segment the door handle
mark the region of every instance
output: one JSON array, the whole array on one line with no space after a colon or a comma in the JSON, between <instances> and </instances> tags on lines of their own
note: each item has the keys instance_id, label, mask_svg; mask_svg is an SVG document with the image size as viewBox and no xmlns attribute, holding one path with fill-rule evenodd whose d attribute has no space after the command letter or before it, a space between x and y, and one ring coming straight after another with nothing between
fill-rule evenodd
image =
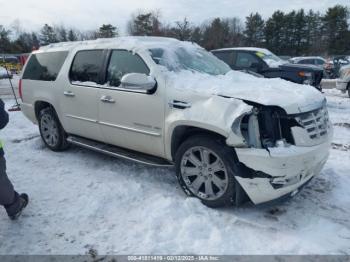
<instances>
[{"instance_id":1,"label":"door handle","mask_svg":"<svg viewBox=\"0 0 350 262\"><path fill-rule=\"evenodd\" d=\"M66 96L73 97L76 95L71 91L64 91L64 95Z\"/></svg>"},{"instance_id":2,"label":"door handle","mask_svg":"<svg viewBox=\"0 0 350 262\"><path fill-rule=\"evenodd\" d=\"M115 103L115 100L110 96L105 96L105 95L100 98L100 99L102 102L109 103Z\"/></svg>"},{"instance_id":3,"label":"door handle","mask_svg":"<svg viewBox=\"0 0 350 262\"><path fill-rule=\"evenodd\" d=\"M172 108L183 109L190 108L191 106L191 104L190 103L181 101L174 100L170 102L169 101L169 106Z\"/></svg>"}]
</instances>

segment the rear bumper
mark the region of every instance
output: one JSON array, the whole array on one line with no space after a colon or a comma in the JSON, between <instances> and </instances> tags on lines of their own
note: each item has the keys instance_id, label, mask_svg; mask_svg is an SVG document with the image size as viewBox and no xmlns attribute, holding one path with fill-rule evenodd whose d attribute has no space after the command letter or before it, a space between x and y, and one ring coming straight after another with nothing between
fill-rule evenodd
<instances>
[{"instance_id":1,"label":"rear bumper","mask_svg":"<svg viewBox=\"0 0 350 262\"><path fill-rule=\"evenodd\" d=\"M274 200L287 195L293 195L297 193L299 188L301 187L315 176L319 174L327 160L329 155L330 145L330 138L325 143L311 147L301 147L293 146L277 148L271 148L269 153L266 149L238 148L236 151L239 161L249 168L253 170L256 176L250 177L240 176L236 178L251 200L255 204L263 203Z\"/></svg>"},{"instance_id":2,"label":"rear bumper","mask_svg":"<svg viewBox=\"0 0 350 262\"><path fill-rule=\"evenodd\" d=\"M336 87L337 89L342 91L345 92L347 90L348 82L340 81L342 80L337 80L336 83Z\"/></svg>"}]
</instances>

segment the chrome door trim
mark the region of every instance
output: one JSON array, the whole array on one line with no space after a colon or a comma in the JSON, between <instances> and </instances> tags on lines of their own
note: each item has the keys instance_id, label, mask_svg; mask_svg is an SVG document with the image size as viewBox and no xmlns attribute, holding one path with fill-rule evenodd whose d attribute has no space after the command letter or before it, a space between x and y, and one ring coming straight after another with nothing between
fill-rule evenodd
<instances>
[{"instance_id":1,"label":"chrome door trim","mask_svg":"<svg viewBox=\"0 0 350 262\"><path fill-rule=\"evenodd\" d=\"M72 115L66 114L66 118L67 117L71 118L85 121L89 122L98 123L98 120L91 119L82 117L80 117Z\"/></svg>"},{"instance_id":2,"label":"chrome door trim","mask_svg":"<svg viewBox=\"0 0 350 262\"><path fill-rule=\"evenodd\" d=\"M153 136L160 137L161 135L162 134L154 132L146 131L129 127L121 126L122 125L117 125L105 122L98 122L101 124L107 126L116 128L125 130L134 132L148 135Z\"/></svg>"}]
</instances>

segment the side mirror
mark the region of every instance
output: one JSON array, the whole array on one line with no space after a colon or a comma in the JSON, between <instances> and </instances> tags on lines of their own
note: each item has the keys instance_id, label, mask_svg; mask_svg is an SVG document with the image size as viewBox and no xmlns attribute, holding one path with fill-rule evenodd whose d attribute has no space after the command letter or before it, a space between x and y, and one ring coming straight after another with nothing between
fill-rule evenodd
<instances>
[{"instance_id":1,"label":"side mirror","mask_svg":"<svg viewBox=\"0 0 350 262\"><path fill-rule=\"evenodd\" d=\"M153 93L156 89L156 84L157 86L156 80L152 77L145 74L139 73L130 73L125 75L124 75L121 80L121 87L135 91L138 91L150 94Z\"/></svg>"}]
</instances>

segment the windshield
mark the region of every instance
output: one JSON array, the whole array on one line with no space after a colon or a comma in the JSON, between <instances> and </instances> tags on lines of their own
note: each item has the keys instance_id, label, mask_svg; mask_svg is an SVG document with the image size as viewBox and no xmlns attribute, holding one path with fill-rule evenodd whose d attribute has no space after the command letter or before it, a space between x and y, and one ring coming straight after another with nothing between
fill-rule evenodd
<instances>
[{"instance_id":1,"label":"windshield","mask_svg":"<svg viewBox=\"0 0 350 262\"><path fill-rule=\"evenodd\" d=\"M212 75L223 75L231 70L229 66L225 63L220 60L210 53L200 48L188 48L181 47L174 49L168 49L158 48L149 50L151 54L152 59L158 64L166 67L168 70L173 71L189 70Z\"/></svg>"},{"instance_id":2,"label":"windshield","mask_svg":"<svg viewBox=\"0 0 350 262\"><path fill-rule=\"evenodd\" d=\"M267 50L265 51L257 51L256 54L258 56L264 60L270 67L277 67L280 65L287 63L287 61L283 60L271 52Z\"/></svg>"}]
</instances>

